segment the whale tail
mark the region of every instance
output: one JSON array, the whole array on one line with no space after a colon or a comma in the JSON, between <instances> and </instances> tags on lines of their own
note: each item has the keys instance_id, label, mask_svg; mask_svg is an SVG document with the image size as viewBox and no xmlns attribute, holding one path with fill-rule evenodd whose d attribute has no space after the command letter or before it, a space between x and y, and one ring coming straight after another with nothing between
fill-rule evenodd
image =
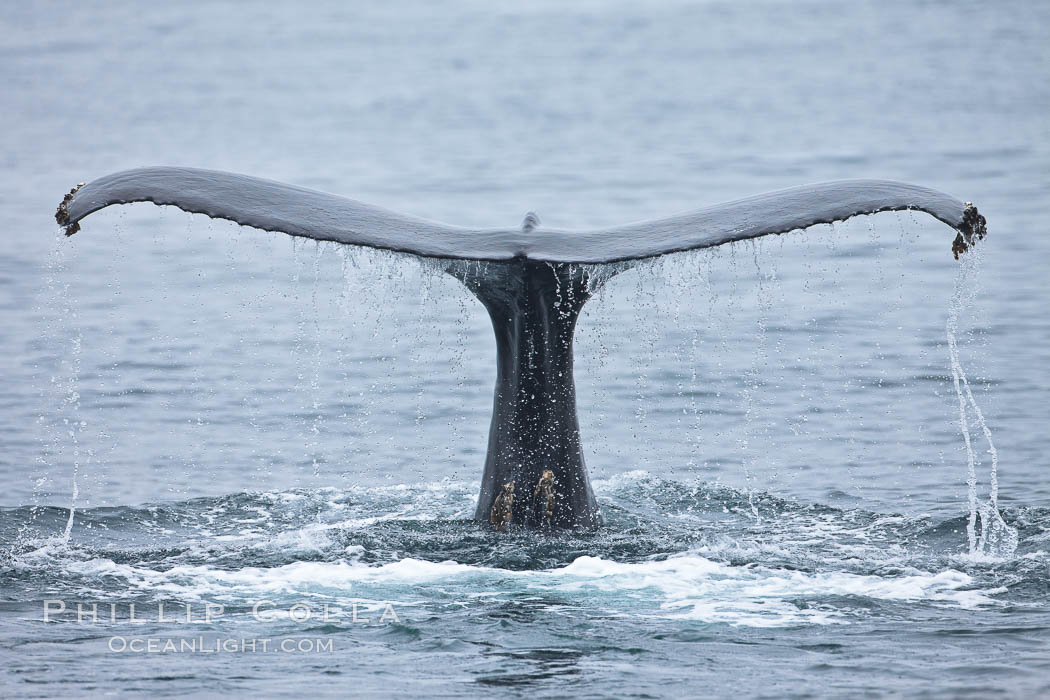
<instances>
[{"instance_id":1,"label":"whale tail","mask_svg":"<svg viewBox=\"0 0 1050 700\"><path fill-rule=\"evenodd\" d=\"M848 180L796 187L737 200L666 218L598 230L568 231L545 228L531 211L519 228L489 229L458 227L411 217L331 194L239 174L187 168L153 167L115 173L74 188L59 205L55 218L69 236L78 232L82 218L109 205L146 201L232 221L245 226L319 240L372 247L444 260L443 269L461 281L483 303L492 321L497 348L497 374L487 455L475 517L480 521L492 520L499 509L499 528L513 522L529 527L592 527L600 524L600 511L589 482L580 441L573 374L573 333L583 305L608 278L645 258L775 234L888 210L916 210L928 213L958 231L951 249L956 258L986 235L986 221L976 208L930 188L884 180ZM504 486L513 483L521 485L519 497L504 497Z\"/></svg>"}]
</instances>

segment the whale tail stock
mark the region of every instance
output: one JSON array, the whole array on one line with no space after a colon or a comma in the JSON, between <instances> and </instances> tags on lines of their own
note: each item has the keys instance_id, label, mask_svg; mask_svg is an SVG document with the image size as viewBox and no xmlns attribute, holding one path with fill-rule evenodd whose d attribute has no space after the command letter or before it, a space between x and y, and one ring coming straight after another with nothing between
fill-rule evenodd
<instances>
[{"instance_id":1,"label":"whale tail stock","mask_svg":"<svg viewBox=\"0 0 1050 700\"><path fill-rule=\"evenodd\" d=\"M110 205L146 201L232 221L245 226L319 240L391 250L444 261L443 268L469 288L490 313L497 346L497 367L493 414L485 466L475 518L488 521L505 484L519 483L521 496L509 500L508 522L531 527L592 527L600 524L600 513L585 469L576 411L572 345L576 321L583 306L605 280L642 259L800 229L886 210L922 210L958 231L951 248L956 258L986 235L986 221L974 206L929 188L885 180L847 180L796 187L745 198L666 218L592 231L568 231L544 228L531 212L519 228L489 229L458 227L411 217L331 194L239 174L188 168L152 167L114 173L75 188L60 203L55 218L69 236L77 232L84 217Z\"/></svg>"}]
</instances>

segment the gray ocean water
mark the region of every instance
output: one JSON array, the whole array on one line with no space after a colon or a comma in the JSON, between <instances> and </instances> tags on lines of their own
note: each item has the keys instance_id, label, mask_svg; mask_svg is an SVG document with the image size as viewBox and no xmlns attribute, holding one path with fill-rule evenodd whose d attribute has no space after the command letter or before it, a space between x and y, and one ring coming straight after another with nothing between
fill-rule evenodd
<instances>
[{"instance_id":1,"label":"gray ocean water","mask_svg":"<svg viewBox=\"0 0 1050 700\"><path fill-rule=\"evenodd\" d=\"M1050 327L1045 262L1050 252L1050 6L1035 2L710 2L454 3L7 3L0 11L0 486L0 694L11 697L123 694L588 697L1037 696L1050 693ZM838 178L875 177L917 182L977 203L990 222L987 242L958 263L951 258L953 231L924 215L886 213L712 251L673 256L618 276L585 309L577 335L577 383L583 444L606 524L598 533L497 535L471 522L492 405L495 348L485 310L454 281L409 258L313 244L145 204L98 212L73 239L61 239L52 212L70 186L119 169L156 164L234 170L333 192L415 215L464 225L515 226L530 209L551 227L591 227L657 217L775 188ZM1001 539L969 532L967 464L945 326L955 315L961 365L995 443L1001 526L992 514L992 455L970 407L976 499ZM67 606L44 622L45 599ZM76 603L99 613L76 620Z\"/></svg>"}]
</instances>

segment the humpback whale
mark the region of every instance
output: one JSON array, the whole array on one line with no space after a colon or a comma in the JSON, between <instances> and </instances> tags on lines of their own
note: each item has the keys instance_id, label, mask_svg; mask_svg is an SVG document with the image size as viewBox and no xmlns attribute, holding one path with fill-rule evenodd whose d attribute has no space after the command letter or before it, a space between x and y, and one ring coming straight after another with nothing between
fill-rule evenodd
<instances>
[{"instance_id":1,"label":"humpback whale","mask_svg":"<svg viewBox=\"0 0 1050 700\"><path fill-rule=\"evenodd\" d=\"M972 204L922 186L884 180L845 180L793 187L720 204L665 218L594 230L560 230L546 227L530 212L519 227L490 229L459 227L408 216L335 195L240 174L179 167L152 167L113 173L73 189L59 205L55 218L69 236L79 231L82 218L109 205L148 201L231 221L244 226L318 240L390 250L437 260L444 271L460 280L489 312L497 347L495 393L488 447L475 519L502 527L509 523L535 528L597 527L601 518L585 467L578 424L573 373L573 339L575 324L586 301L613 275L646 258L776 234L889 210L915 210L928 213L958 232L951 247L956 258L986 234L986 221ZM512 498L515 485L521 496Z\"/></svg>"}]
</instances>

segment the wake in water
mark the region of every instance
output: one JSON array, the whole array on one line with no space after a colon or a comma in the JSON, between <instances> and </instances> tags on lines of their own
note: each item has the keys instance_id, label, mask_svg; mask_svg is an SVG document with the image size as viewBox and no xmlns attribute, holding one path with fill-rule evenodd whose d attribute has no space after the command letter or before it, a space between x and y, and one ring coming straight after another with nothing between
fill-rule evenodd
<instances>
[{"instance_id":1,"label":"wake in water","mask_svg":"<svg viewBox=\"0 0 1050 700\"><path fill-rule=\"evenodd\" d=\"M529 533L501 535L469 520L472 483L446 481L413 487L301 490L235 495L132 508L89 508L78 512L79 534L72 543L42 536L65 515L63 508L41 509L31 518L24 508L0 510L0 531L33 519L32 529L15 538L0 560L0 581L10 589L48 589L48 597L137 601L141 608L220 602L247 618L252 601L266 599L285 607L305 599L346 609L380 610L390 602L407 621L464 611L484 616L503 605L538 597L551 606L568 606L587 618L615 614L750 627L860 623L872 615L916 614L913 609L993 609L1002 606L1001 573L972 562L961 567L951 552L955 523L795 503L751 491L653 478L640 471L597 483L610 525L594 533L537 538ZM1050 513L1029 513L1028 535L1050 532ZM1027 579L1044 553L1032 560L1018 559L1008 568L1015 579ZM766 516L758 523L750 514L757 500Z\"/></svg>"},{"instance_id":2,"label":"wake in water","mask_svg":"<svg viewBox=\"0 0 1050 700\"><path fill-rule=\"evenodd\" d=\"M971 307L977 295L980 252L975 250L972 254L962 257L956 274L946 327L946 331L954 386L959 405L959 422L967 455L967 476L969 517L967 523L967 532L970 557L985 557L1002 558L1011 556L1018 547L1017 531L1005 523L998 508L998 456L989 427L975 398L960 361L957 340L960 312ZM977 492L977 456L970 430L969 412L971 411L986 443L991 463L989 473L989 494L986 502L979 503Z\"/></svg>"}]
</instances>

